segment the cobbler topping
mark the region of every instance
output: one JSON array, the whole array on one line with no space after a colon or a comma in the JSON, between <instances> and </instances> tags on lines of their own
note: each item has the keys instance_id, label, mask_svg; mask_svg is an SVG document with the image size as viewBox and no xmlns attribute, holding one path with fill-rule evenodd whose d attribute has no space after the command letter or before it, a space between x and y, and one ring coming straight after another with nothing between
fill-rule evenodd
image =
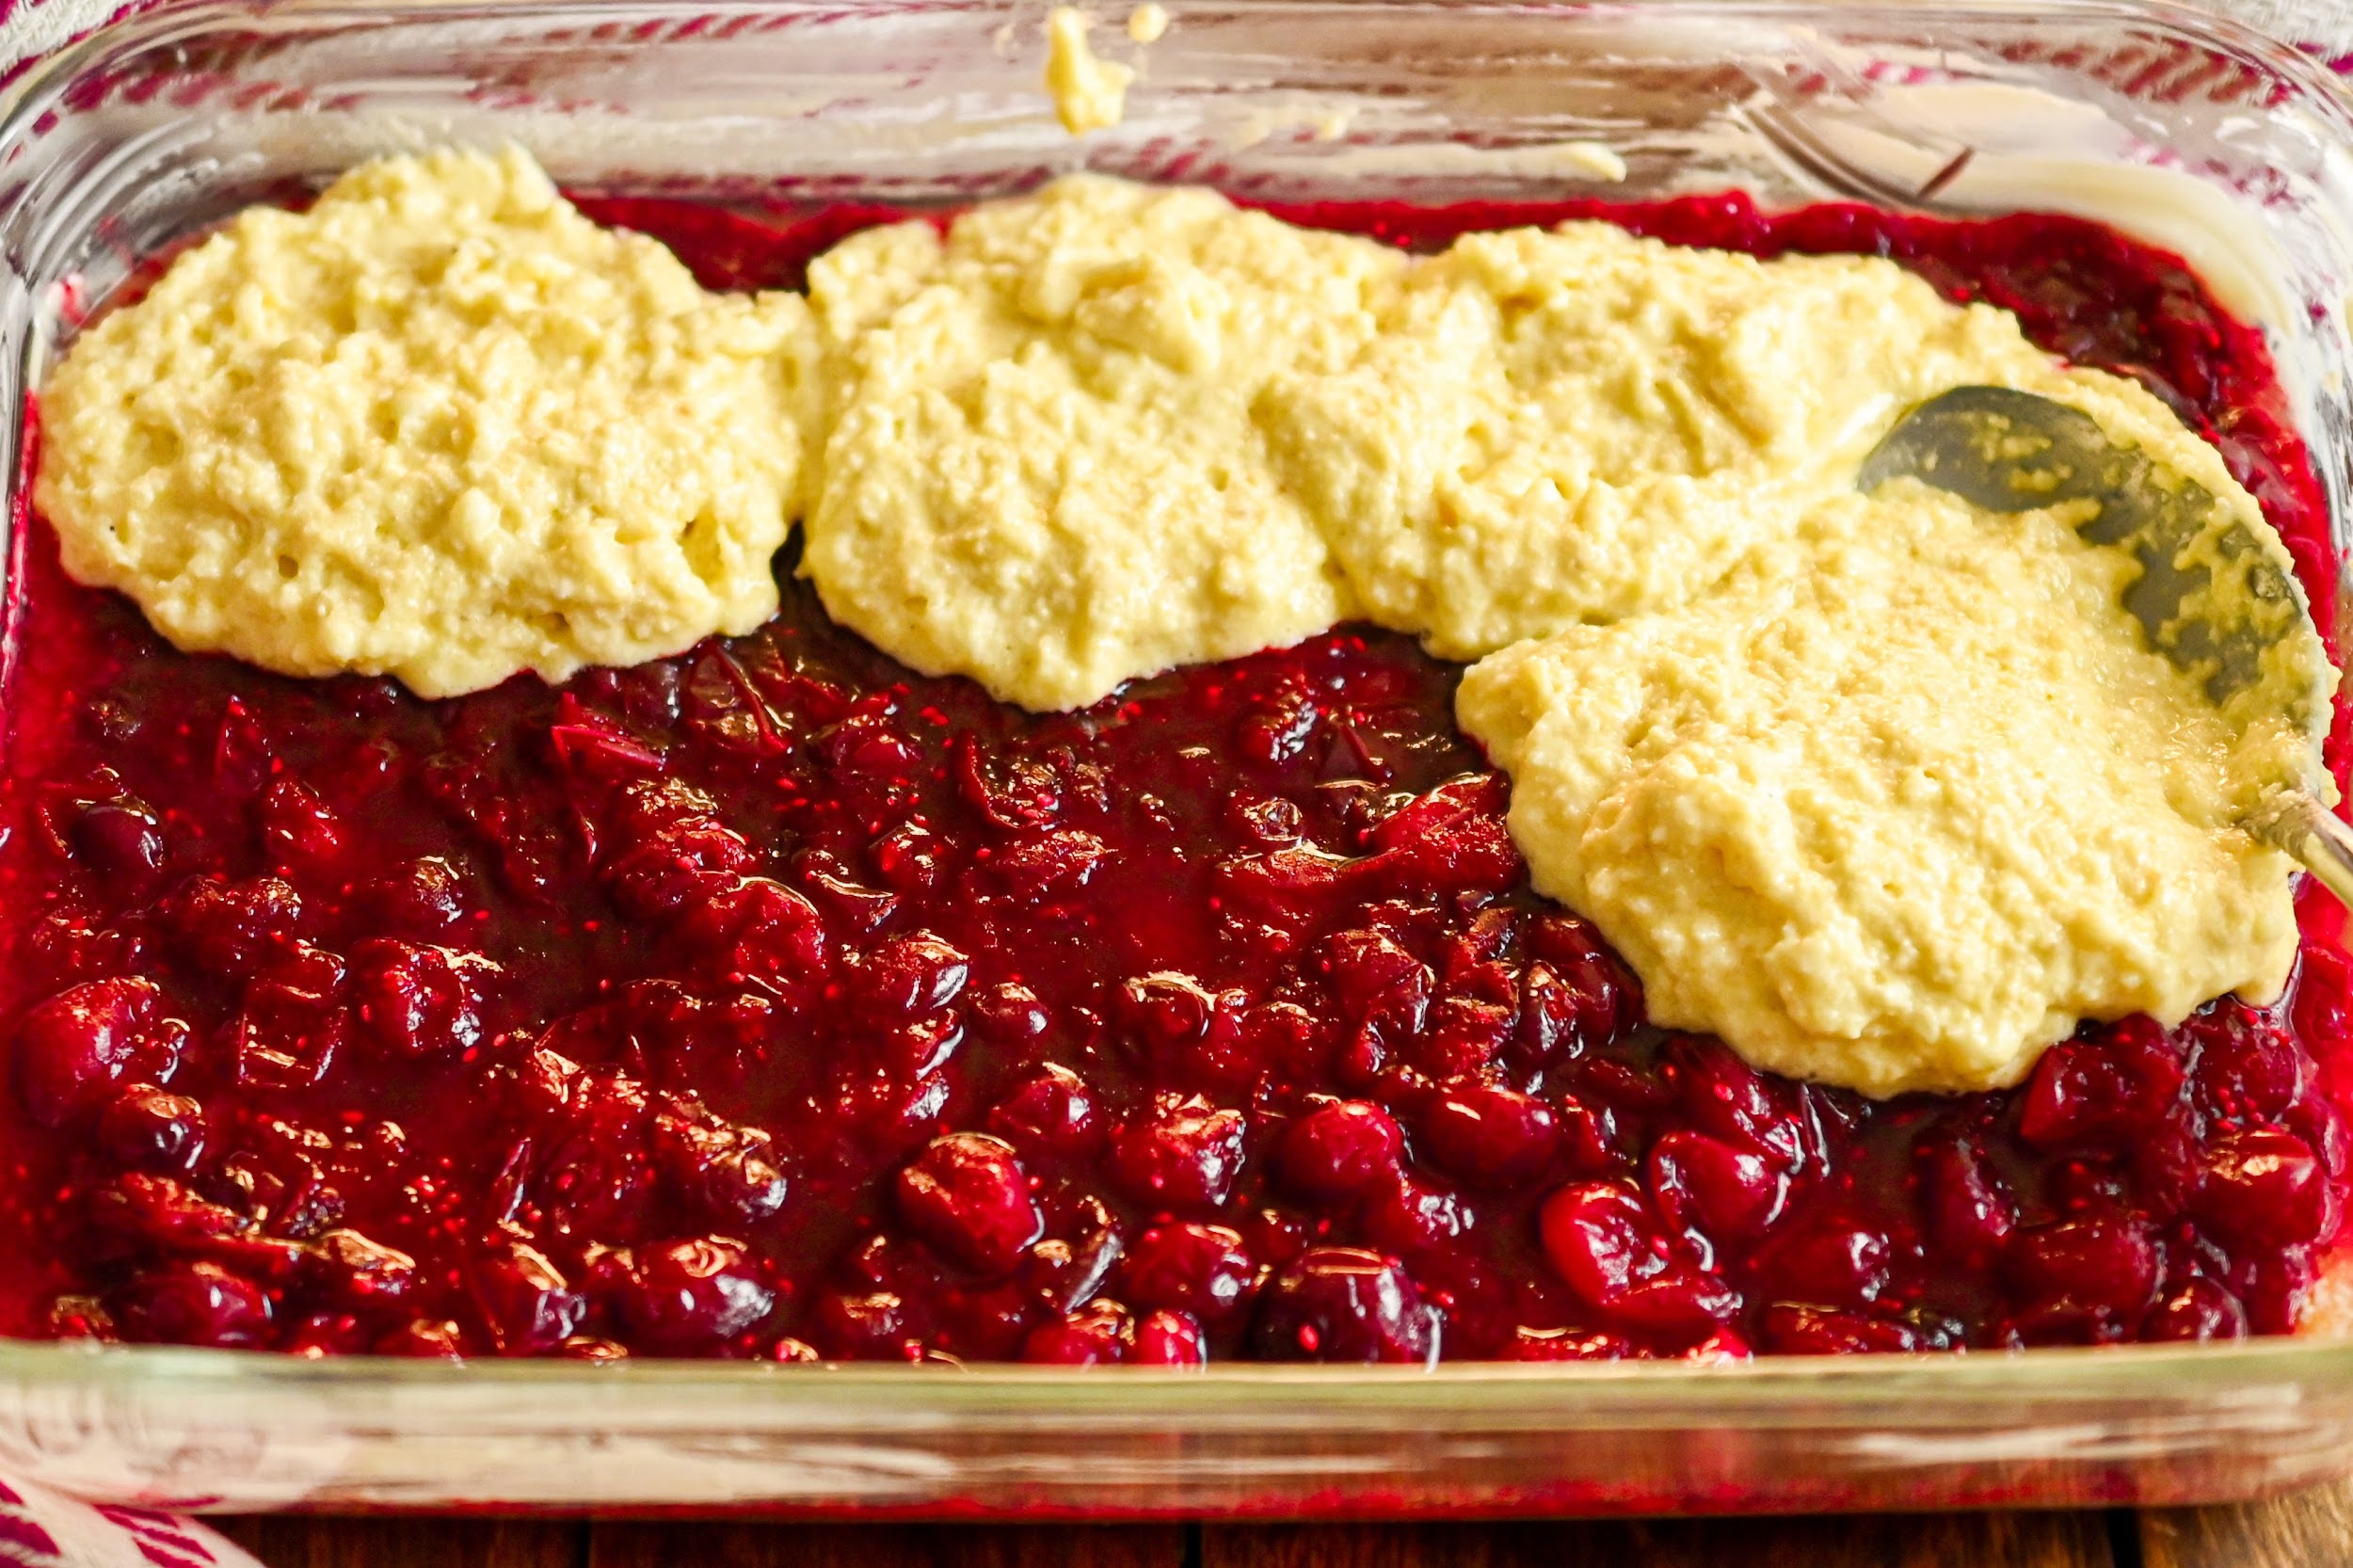
<instances>
[{"instance_id":1,"label":"cobbler topping","mask_svg":"<svg viewBox=\"0 0 2353 1568\"><path fill-rule=\"evenodd\" d=\"M1044 81L1063 127L1074 136L1118 125L1125 116L1125 93L1134 79L1134 68L1096 56L1087 35L1093 21L1075 7L1058 6L1048 14L1048 54ZM1136 42L1150 42L1166 30L1165 12L1161 12L1156 24L1151 15L1159 7L1139 8L1128 26Z\"/></svg>"},{"instance_id":2,"label":"cobbler topping","mask_svg":"<svg viewBox=\"0 0 2353 1568\"><path fill-rule=\"evenodd\" d=\"M76 578L122 589L181 648L226 651L284 674L391 673L428 696L480 689L524 669L559 680L588 663L622 664L678 652L714 632L749 632L774 612L773 557L797 507L804 365L815 346L801 296L708 294L661 245L589 223L523 153L391 158L353 170L301 215L256 208L172 263L144 300L114 312L78 341L40 393L45 434L38 496Z\"/></svg>"},{"instance_id":3,"label":"cobbler topping","mask_svg":"<svg viewBox=\"0 0 2353 1568\"><path fill-rule=\"evenodd\" d=\"M1458 695L1458 719L1513 780L1510 823L1540 888L1591 918L1642 977L1654 1022L1718 1033L1758 1066L1880 1094L2016 1083L2079 1019L2144 1014L2174 1025L2217 994L2276 998L2297 950L2286 857L2234 827L2239 798L2264 771L2191 678L2149 648L2122 600L2138 567L2126 552L2089 543L2051 510L1993 519L1908 479L1871 502L1853 494L1812 510L1791 540L1761 552L1689 607L1520 644L1470 666Z\"/></svg>"},{"instance_id":4,"label":"cobbler topping","mask_svg":"<svg viewBox=\"0 0 2353 1568\"><path fill-rule=\"evenodd\" d=\"M1339 368L1375 328L1367 296L1405 264L1399 251L1360 237L1292 228L1200 189L1158 189L1098 178L1067 178L1027 199L981 205L941 233L922 220L868 232L829 251L810 268L810 297L831 347L834 414L809 515L803 566L833 616L919 670L974 677L1000 698L1036 711L1085 707L1135 676L1295 643L1353 613L1325 543L1274 472L1251 415L1255 398L1278 371Z\"/></svg>"},{"instance_id":5,"label":"cobbler topping","mask_svg":"<svg viewBox=\"0 0 2353 1568\"><path fill-rule=\"evenodd\" d=\"M20 1332L337 1352L1023 1358L1060 1362L1704 1355L2207 1337L2291 1330L2341 1214L2347 1145L2335 1098L2353 972L2319 940L2281 1009L2224 997L2167 1030L2141 1016L2079 1028L2011 1091L1880 1099L1759 1073L1715 1040L1650 1022L1641 984L1591 923L1536 896L1505 824L1511 791L1451 723L1459 673L1398 633L1343 626L1284 649L1155 675L1080 712L1024 714L959 679L919 677L825 616L811 589L788 580L773 622L672 658L427 703L385 680L296 681L169 648L121 601L67 580L40 524L31 529L0 882L14 1078L0 1112L6 1326ZM1679 241L1896 253L1950 293L1984 293L2070 359L2146 379L2193 418L2281 524L2310 585L2327 581L2324 510L2255 335L2217 315L2178 264L2070 219L1945 225L1837 207L1769 218L1728 199L1623 211L1324 210L1296 216L1437 248L1463 231L1603 215ZM736 284L789 283L831 220L778 231L696 208L635 201L600 207Z\"/></svg>"}]
</instances>

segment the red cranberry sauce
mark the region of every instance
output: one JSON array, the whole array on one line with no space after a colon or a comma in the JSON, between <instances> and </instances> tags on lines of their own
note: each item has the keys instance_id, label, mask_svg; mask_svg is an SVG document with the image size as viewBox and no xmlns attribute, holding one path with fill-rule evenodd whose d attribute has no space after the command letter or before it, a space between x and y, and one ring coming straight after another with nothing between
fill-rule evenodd
<instances>
[{"instance_id":1,"label":"red cranberry sauce","mask_svg":"<svg viewBox=\"0 0 2353 1568\"><path fill-rule=\"evenodd\" d=\"M1502 824L1507 788L1450 725L1455 671L1392 634L1345 628L1293 648L1149 679L1081 714L1024 716L962 681L920 680L829 622L790 574L769 628L639 668L426 704L380 680L291 681L168 648L122 600L69 584L39 525L30 534L0 889L12 1075L0 1103L8 1331L328 1352L1012 1358L1067 1363L1836 1352L2284 1333L2339 1223L2347 1149L2328 1071L2348 1032L2346 963L2315 942L2286 1010L2221 1001L2169 1033L2141 1019L2084 1030L2016 1092L1883 1102L1758 1075L1716 1042L1650 1028L1635 980L1580 919L1534 898ZM2329 603L2324 511L2258 337L2220 315L2175 262L2072 219L1948 225L1833 206L1771 218L1732 197L1639 208L1328 209L1290 215L1426 246L1465 228L1595 213L1669 237L1753 249L1877 250L2016 311L2055 349L2141 377L2213 435L2286 532L2317 604ZM678 204L604 203L732 285L789 280L808 251L869 213L782 230Z\"/></svg>"}]
</instances>

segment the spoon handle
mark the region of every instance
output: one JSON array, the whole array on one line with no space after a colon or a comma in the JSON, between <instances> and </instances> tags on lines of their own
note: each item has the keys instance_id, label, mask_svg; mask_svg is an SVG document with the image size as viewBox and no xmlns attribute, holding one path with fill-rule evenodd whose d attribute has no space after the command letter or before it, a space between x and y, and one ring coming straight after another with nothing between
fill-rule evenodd
<instances>
[{"instance_id":1,"label":"spoon handle","mask_svg":"<svg viewBox=\"0 0 2353 1568\"><path fill-rule=\"evenodd\" d=\"M2313 873L2347 909L2353 909L2353 827L2336 816L2316 797L2303 790L2284 792L2247 824L2258 838L2286 853Z\"/></svg>"}]
</instances>

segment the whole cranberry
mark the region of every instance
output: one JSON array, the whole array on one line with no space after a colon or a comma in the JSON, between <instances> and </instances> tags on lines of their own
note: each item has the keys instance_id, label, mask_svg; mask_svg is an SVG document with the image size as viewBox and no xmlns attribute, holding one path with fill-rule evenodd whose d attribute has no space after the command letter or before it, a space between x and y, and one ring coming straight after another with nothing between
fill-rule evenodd
<instances>
[{"instance_id":1,"label":"whole cranberry","mask_svg":"<svg viewBox=\"0 0 2353 1568\"><path fill-rule=\"evenodd\" d=\"M280 1339L279 1348L291 1354L307 1358L362 1353L370 1349L374 1333L359 1316L344 1312L312 1313L290 1326Z\"/></svg>"},{"instance_id":2,"label":"whole cranberry","mask_svg":"<svg viewBox=\"0 0 2353 1568\"><path fill-rule=\"evenodd\" d=\"M455 1320L417 1318L393 1329L377 1338L372 1347L376 1354L420 1359L462 1360L469 1351L465 1331Z\"/></svg>"},{"instance_id":3,"label":"whole cranberry","mask_svg":"<svg viewBox=\"0 0 2353 1568\"><path fill-rule=\"evenodd\" d=\"M298 780L281 777L264 794L260 814L264 849L271 863L284 867L321 865L333 861L344 849L344 832L336 815L315 790Z\"/></svg>"},{"instance_id":4,"label":"whole cranberry","mask_svg":"<svg viewBox=\"0 0 2353 1568\"><path fill-rule=\"evenodd\" d=\"M955 1132L935 1139L900 1173L896 1190L898 1212L907 1227L945 1256L984 1275L995 1276L1009 1272L1042 1232L1043 1222L1014 1148L1001 1140L976 1132Z\"/></svg>"},{"instance_id":5,"label":"whole cranberry","mask_svg":"<svg viewBox=\"0 0 2353 1568\"><path fill-rule=\"evenodd\" d=\"M711 967L739 985L747 978L781 989L808 981L822 970L825 957L825 935L822 919L814 905L801 893L769 877L742 877L708 902L693 905L679 927L684 939L712 951Z\"/></svg>"},{"instance_id":6,"label":"whole cranberry","mask_svg":"<svg viewBox=\"0 0 2353 1568\"><path fill-rule=\"evenodd\" d=\"M1244 1119L1239 1111L1213 1108L1198 1096L1181 1099L1163 1096L1150 1115L1124 1126L1113 1142L1109 1167L1112 1179L1129 1197L1157 1210L1212 1209L1225 1201L1239 1175L1243 1157Z\"/></svg>"},{"instance_id":7,"label":"whole cranberry","mask_svg":"<svg viewBox=\"0 0 2353 1568\"><path fill-rule=\"evenodd\" d=\"M1808 1139L1796 1099L1798 1087L1784 1080L1770 1080L1716 1039L1678 1034L1669 1040L1666 1055L1676 1070L1675 1082L1682 1106L1696 1128L1760 1154L1783 1169L1795 1171L1808 1156Z\"/></svg>"},{"instance_id":8,"label":"whole cranberry","mask_svg":"<svg viewBox=\"0 0 2353 1568\"><path fill-rule=\"evenodd\" d=\"M479 955L386 938L361 941L352 954L352 984L361 1033L382 1052L397 1058L424 1059L459 1055L476 1044L483 1032L479 1006L482 984L501 972L498 965Z\"/></svg>"},{"instance_id":9,"label":"whole cranberry","mask_svg":"<svg viewBox=\"0 0 2353 1568\"><path fill-rule=\"evenodd\" d=\"M965 954L947 941L924 932L886 941L858 964L853 995L863 1015L860 1021L876 1026L918 1018L948 1006L965 987L970 968Z\"/></svg>"},{"instance_id":10,"label":"whole cranberry","mask_svg":"<svg viewBox=\"0 0 2353 1568\"><path fill-rule=\"evenodd\" d=\"M1405 892L1451 894L1465 889L1499 894L1519 881L1525 866L1502 822L1507 789L1500 775L1482 773L1461 776L1407 803L1373 828L1372 840L1384 882Z\"/></svg>"},{"instance_id":11,"label":"whole cranberry","mask_svg":"<svg viewBox=\"0 0 2353 1568\"><path fill-rule=\"evenodd\" d=\"M1973 1268L1982 1268L1997 1256L2017 1223L2017 1206L2005 1186L1974 1144L1962 1139L1946 1139L1931 1144L1926 1151L1923 1173L1923 1196L1929 1233L1939 1246Z\"/></svg>"},{"instance_id":12,"label":"whole cranberry","mask_svg":"<svg viewBox=\"0 0 2353 1568\"><path fill-rule=\"evenodd\" d=\"M1384 1108L1366 1101L1351 1100L1324 1104L1290 1124L1285 1130L1275 1155L1275 1174L1286 1188L1314 1202L1334 1203L1354 1196L1378 1178L1397 1172L1403 1153L1403 1135L1396 1120Z\"/></svg>"},{"instance_id":13,"label":"whole cranberry","mask_svg":"<svg viewBox=\"0 0 2353 1568\"><path fill-rule=\"evenodd\" d=\"M1357 1021L1375 1021L1407 1034L1421 1029L1434 983L1429 968L1389 936L1374 930L1343 931L1329 939L1322 966L1334 1001L1341 1015Z\"/></svg>"},{"instance_id":14,"label":"whole cranberry","mask_svg":"<svg viewBox=\"0 0 2353 1568\"><path fill-rule=\"evenodd\" d=\"M1497 1187L1513 1185L1536 1175L1549 1164L1560 1144L1560 1127L1551 1107L1538 1098L1500 1085L1474 1084L1452 1089L1434 1102L1421 1116L1419 1144L1441 1169L1471 1185Z\"/></svg>"},{"instance_id":15,"label":"whole cranberry","mask_svg":"<svg viewBox=\"0 0 2353 1568\"><path fill-rule=\"evenodd\" d=\"M219 1347L248 1347L262 1344L268 1336L273 1312L269 1298L258 1285L216 1263L205 1260L173 1260L141 1272L114 1297L115 1319L126 1338L138 1342Z\"/></svg>"},{"instance_id":16,"label":"whole cranberry","mask_svg":"<svg viewBox=\"0 0 2353 1568\"><path fill-rule=\"evenodd\" d=\"M1413 1177L1398 1176L1375 1184L1359 1203L1356 1219L1365 1240L1387 1251L1411 1256L1432 1249L1442 1249L1469 1233L1473 1221L1472 1209L1459 1196Z\"/></svg>"},{"instance_id":17,"label":"whole cranberry","mask_svg":"<svg viewBox=\"0 0 2353 1568\"><path fill-rule=\"evenodd\" d=\"M2156 1283L2158 1259L2154 1244L2139 1224L2127 1219L2089 1218L2041 1224L2014 1232L2003 1256L2005 1272L2031 1303L2066 1303L2085 1310L2137 1316L2149 1304Z\"/></svg>"},{"instance_id":18,"label":"whole cranberry","mask_svg":"<svg viewBox=\"0 0 2353 1568\"><path fill-rule=\"evenodd\" d=\"M2221 1285L2206 1278L2192 1278L2163 1297L2145 1319L2141 1336L2149 1340L2200 1342L2244 1339L2249 1332L2248 1312L2235 1296Z\"/></svg>"},{"instance_id":19,"label":"whole cranberry","mask_svg":"<svg viewBox=\"0 0 2353 1568\"><path fill-rule=\"evenodd\" d=\"M272 875L233 882L209 875L189 885L170 902L170 922L189 953L206 969L239 979L261 968L272 949L294 936L303 914L301 900L290 883Z\"/></svg>"},{"instance_id":20,"label":"whole cranberry","mask_svg":"<svg viewBox=\"0 0 2353 1568\"><path fill-rule=\"evenodd\" d=\"M1631 1328L1689 1338L1706 1333L1737 1312L1741 1299L1722 1282L1676 1255L1640 1195L1614 1182L1579 1182L1561 1187L1547 1199L1540 1213L1540 1231L1545 1256L1555 1271L1588 1305Z\"/></svg>"},{"instance_id":21,"label":"whole cranberry","mask_svg":"<svg viewBox=\"0 0 2353 1568\"><path fill-rule=\"evenodd\" d=\"M1032 1364L1082 1366L1115 1364L1125 1359L1134 1328L1126 1308L1118 1303L1097 1300L1059 1320L1032 1330L1021 1343L1020 1360Z\"/></svg>"},{"instance_id":22,"label":"whole cranberry","mask_svg":"<svg viewBox=\"0 0 2353 1568\"><path fill-rule=\"evenodd\" d=\"M989 1039L1009 1044L1036 1039L1045 1033L1051 1022L1050 1015L1033 991L1018 983L1007 982L981 989L968 1000L968 1009L977 1029Z\"/></svg>"},{"instance_id":23,"label":"whole cranberry","mask_svg":"<svg viewBox=\"0 0 2353 1568\"><path fill-rule=\"evenodd\" d=\"M1074 1157L1089 1153L1100 1144L1101 1136L1089 1090L1077 1073L1049 1062L1007 1093L988 1113L988 1127L1022 1151L1037 1156Z\"/></svg>"},{"instance_id":24,"label":"whole cranberry","mask_svg":"<svg viewBox=\"0 0 2353 1568\"><path fill-rule=\"evenodd\" d=\"M1639 1353L1635 1342L1624 1336L1607 1331L1582 1332L1566 1329L1540 1329L1521 1325L1515 1332L1513 1343L1504 1350L1500 1359L1522 1362L1612 1361L1627 1359Z\"/></svg>"},{"instance_id":25,"label":"whole cranberry","mask_svg":"<svg viewBox=\"0 0 2353 1568\"><path fill-rule=\"evenodd\" d=\"M501 1354L535 1355L551 1350L578 1331L587 1313L587 1299L570 1287L560 1270L537 1249L520 1241L505 1239L474 1260L470 1282L472 1298Z\"/></svg>"},{"instance_id":26,"label":"whole cranberry","mask_svg":"<svg viewBox=\"0 0 2353 1568\"><path fill-rule=\"evenodd\" d=\"M1860 1306L1876 1299L1888 1283L1891 1245L1883 1232L1833 1220L1783 1232L1757 1259L1757 1266L1783 1298L1824 1306Z\"/></svg>"},{"instance_id":27,"label":"whole cranberry","mask_svg":"<svg viewBox=\"0 0 2353 1568\"><path fill-rule=\"evenodd\" d=\"M121 1077L140 1047L142 1032L153 1016L162 994L154 983L136 976L90 981L65 990L35 1007L24 1018L18 1049L18 1085L28 1111L43 1126L59 1127L93 1102Z\"/></svg>"},{"instance_id":28,"label":"whole cranberry","mask_svg":"<svg viewBox=\"0 0 2353 1568\"><path fill-rule=\"evenodd\" d=\"M1163 1310L1152 1311L1136 1324L1128 1360L1137 1365L1170 1367L1199 1367L1207 1362L1207 1352L1200 1326L1185 1313Z\"/></svg>"},{"instance_id":29,"label":"whole cranberry","mask_svg":"<svg viewBox=\"0 0 2353 1568\"><path fill-rule=\"evenodd\" d=\"M915 1321L917 1314L900 1294L887 1290L854 1292L827 1289L815 1298L810 1325L818 1347L831 1359L904 1361L920 1358L923 1344Z\"/></svg>"},{"instance_id":30,"label":"whole cranberry","mask_svg":"<svg viewBox=\"0 0 2353 1568\"><path fill-rule=\"evenodd\" d=\"M1919 1333L1905 1322L1865 1317L1862 1314L1806 1304L1776 1304L1766 1310L1763 1326L1763 1348L1780 1353L1807 1355L1913 1352L1924 1348Z\"/></svg>"},{"instance_id":31,"label":"whole cranberry","mask_svg":"<svg viewBox=\"0 0 2353 1568\"><path fill-rule=\"evenodd\" d=\"M98 1123L98 1144L111 1160L125 1168L165 1174L185 1174L200 1162L206 1144L207 1127L203 1108L198 1100L148 1084L135 1084L120 1091L105 1105Z\"/></svg>"},{"instance_id":32,"label":"whole cranberry","mask_svg":"<svg viewBox=\"0 0 2353 1568\"><path fill-rule=\"evenodd\" d=\"M1382 1363L1427 1363L1437 1356L1442 1315L1420 1298L1420 1292L1401 1265L1365 1249L1315 1245L1274 1275L1261 1294L1253 1326L1253 1344L1259 1356L1271 1360Z\"/></svg>"},{"instance_id":33,"label":"whole cranberry","mask_svg":"<svg viewBox=\"0 0 2353 1568\"><path fill-rule=\"evenodd\" d=\"M2197 1045L2191 1078L2193 1088L2210 1113L2219 1119L2277 1119L2305 1090L2307 1058L2298 1042L2272 1021L2238 1006L2225 1006L2192 1018L2183 1030Z\"/></svg>"},{"instance_id":34,"label":"whole cranberry","mask_svg":"<svg viewBox=\"0 0 2353 1568\"><path fill-rule=\"evenodd\" d=\"M658 1354L705 1354L754 1326L773 1310L776 1295L741 1244L712 1236L667 1242L638 1249L628 1276L616 1293L615 1306L638 1345Z\"/></svg>"},{"instance_id":35,"label":"whole cranberry","mask_svg":"<svg viewBox=\"0 0 2353 1568\"><path fill-rule=\"evenodd\" d=\"M1789 1178L1760 1155L1703 1132L1680 1130L1666 1134L1654 1144L1647 1162L1648 1185L1659 1210L1672 1226L1700 1232L1718 1243L1758 1238L1778 1218L1788 1197Z\"/></svg>"},{"instance_id":36,"label":"whole cranberry","mask_svg":"<svg viewBox=\"0 0 2353 1568\"><path fill-rule=\"evenodd\" d=\"M2185 1074L2179 1049L2152 1020L2137 1017L2104 1027L2095 1036L2054 1045L2041 1058L2021 1098L2020 1135L2041 1149L2122 1147L2137 1133L2168 1118L2181 1103Z\"/></svg>"},{"instance_id":37,"label":"whole cranberry","mask_svg":"<svg viewBox=\"0 0 2353 1568\"><path fill-rule=\"evenodd\" d=\"M1182 1222L1149 1226L1128 1245L1120 1274L1124 1296L1140 1308L1179 1311L1201 1322L1214 1324L1230 1316L1247 1301L1257 1272L1240 1232L1222 1226Z\"/></svg>"},{"instance_id":38,"label":"whole cranberry","mask_svg":"<svg viewBox=\"0 0 2353 1568\"><path fill-rule=\"evenodd\" d=\"M143 806L122 801L104 801L86 807L72 824L71 838L75 856L109 878L119 879L134 888L150 887L164 864L166 848L163 833L154 814Z\"/></svg>"},{"instance_id":39,"label":"whole cranberry","mask_svg":"<svg viewBox=\"0 0 2353 1568\"><path fill-rule=\"evenodd\" d=\"M2311 1145L2282 1128L2225 1130L2214 1139L2207 1153L2205 1182L2197 1198L2197 1213L2207 1230L2241 1246L2276 1249L2322 1240L2334 1225L2336 1202Z\"/></svg>"},{"instance_id":40,"label":"whole cranberry","mask_svg":"<svg viewBox=\"0 0 2353 1568\"><path fill-rule=\"evenodd\" d=\"M406 1296L417 1278L417 1264L409 1254L375 1240L355 1230L342 1228L327 1231L313 1242L313 1255L306 1272L314 1284L336 1302L354 1308L375 1308Z\"/></svg>"}]
</instances>

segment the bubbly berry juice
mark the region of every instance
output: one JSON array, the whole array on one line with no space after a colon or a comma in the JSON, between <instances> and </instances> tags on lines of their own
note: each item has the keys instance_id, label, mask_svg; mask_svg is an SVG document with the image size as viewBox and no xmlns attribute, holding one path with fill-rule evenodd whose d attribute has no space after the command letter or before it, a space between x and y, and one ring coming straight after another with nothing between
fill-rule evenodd
<instances>
[{"instance_id":1,"label":"bubbly berry juice","mask_svg":"<svg viewBox=\"0 0 2353 1568\"><path fill-rule=\"evenodd\" d=\"M1758 1075L1714 1041L1649 1027L1636 980L1583 920L1533 896L1502 824L1508 785L1450 724L1457 671L1393 633L1346 627L1292 648L1147 679L1081 713L1025 715L962 680L920 679L831 623L781 560L782 610L766 629L643 666L424 703L386 680L293 681L168 648L123 600L72 584L38 519L22 534L0 883L0 1010L12 1060L0 1097L0 1331L339 1352L1123 1361L1598 1357L1976 1347L2287 1332L2340 1224L2348 1149L2331 1075L2347 1035L2347 968L2319 908L2286 1006L2218 1001L2170 1032L2141 1019L2085 1028L2013 1092L1883 1101ZM1428 249L1466 230L1598 216L1679 243L1892 255L1952 295L2007 306L2048 349L2142 380L2216 442L2285 536L2327 632L2335 568L2323 502L2259 334L2225 317L2177 261L2072 218L1944 223L1834 205L1770 216L1728 196L1644 206L1308 207L1280 215ZM713 286L795 286L808 255L883 213L841 208L786 222L634 200L586 205L669 242Z\"/></svg>"}]
</instances>

